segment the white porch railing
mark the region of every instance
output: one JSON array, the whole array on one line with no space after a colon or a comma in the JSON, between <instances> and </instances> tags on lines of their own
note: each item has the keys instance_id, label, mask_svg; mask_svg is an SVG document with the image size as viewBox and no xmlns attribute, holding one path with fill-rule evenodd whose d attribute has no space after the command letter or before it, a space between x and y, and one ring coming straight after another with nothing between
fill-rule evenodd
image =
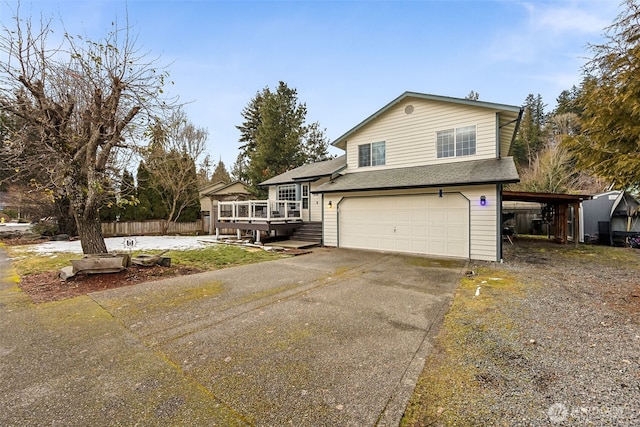
<instances>
[{"instance_id":1,"label":"white porch railing","mask_svg":"<svg viewBox=\"0 0 640 427\"><path fill-rule=\"evenodd\" d=\"M251 222L258 221L302 220L301 209L301 201L269 200L255 200L251 201L218 201L218 221L247 221Z\"/></svg>"}]
</instances>

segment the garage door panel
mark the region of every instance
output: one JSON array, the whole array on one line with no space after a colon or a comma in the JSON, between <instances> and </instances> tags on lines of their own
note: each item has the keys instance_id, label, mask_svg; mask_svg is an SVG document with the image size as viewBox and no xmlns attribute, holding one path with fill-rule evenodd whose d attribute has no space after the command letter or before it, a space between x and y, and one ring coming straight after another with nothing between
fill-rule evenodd
<instances>
[{"instance_id":1,"label":"garage door panel","mask_svg":"<svg viewBox=\"0 0 640 427\"><path fill-rule=\"evenodd\" d=\"M461 241L466 238L467 234L466 230L464 230L460 227L456 228L457 227L453 227L449 229L448 230L447 238L450 240L455 241Z\"/></svg>"},{"instance_id":2,"label":"garage door panel","mask_svg":"<svg viewBox=\"0 0 640 427\"><path fill-rule=\"evenodd\" d=\"M454 194L441 198L436 195L388 196L357 198L347 198L342 201L339 210L340 232L339 245L345 247L462 257L468 257L469 249L469 203L462 195Z\"/></svg>"}]
</instances>

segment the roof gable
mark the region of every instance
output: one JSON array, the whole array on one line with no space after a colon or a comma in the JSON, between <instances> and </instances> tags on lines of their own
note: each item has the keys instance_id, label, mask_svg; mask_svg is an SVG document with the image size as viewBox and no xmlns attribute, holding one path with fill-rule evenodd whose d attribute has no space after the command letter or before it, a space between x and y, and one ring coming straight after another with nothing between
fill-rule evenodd
<instances>
[{"instance_id":1,"label":"roof gable","mask_svg":"<svg viewBox=\"0 0 640 427\"><path fill-rule=\"evenodd\" d=\"M204 188L199 192L201 197L211 196L215 195L236 194L250 194L246 185L240 181L236 181L229 183L225 183L221 181Z\"/></svg>"},{"instance_id":2,"label":"roof gable","mask_svg":"<svg viewBox=\"0 0 640 427\"><path fill-rule=\"evenodd\" d=\"M407 99L410 98L454 104L470 107L489 109L499 114L499 124L502 144L500 148L503 155L510 155L511 148L523 110L521 106L517 106L457 98L428 94L407 91L387 104L341 136L331 144L346 151L346 141L353 135L392 108Z\"/></svg>"}]
</instances>

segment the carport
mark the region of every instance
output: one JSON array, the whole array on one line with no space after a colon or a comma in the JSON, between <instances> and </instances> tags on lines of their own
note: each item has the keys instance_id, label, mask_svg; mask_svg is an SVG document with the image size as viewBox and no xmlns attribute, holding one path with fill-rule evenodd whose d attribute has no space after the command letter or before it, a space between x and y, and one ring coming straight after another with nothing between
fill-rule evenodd
<instances>
[{"instance_id":1,"label":"carport","mask_svg":"<svg viewBox=\"0 0 640 427\"><path fill-rule=\"evenodd\" d=\"M543 219L551 225L550 233L552 240L558 243L565 244L569 243L569 230L572 231L573 240L577 246L579 242L580 218L579 211L582 201L591 199L592 195L576 194L547 193L510 191L502 191L502 201L534 202L541 204L541 211Z\"/></svg>"}]
</instances>

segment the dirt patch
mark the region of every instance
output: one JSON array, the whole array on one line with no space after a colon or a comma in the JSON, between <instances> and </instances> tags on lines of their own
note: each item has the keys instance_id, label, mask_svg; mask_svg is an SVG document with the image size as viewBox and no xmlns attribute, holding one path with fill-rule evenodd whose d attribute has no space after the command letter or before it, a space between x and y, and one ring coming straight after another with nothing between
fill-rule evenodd
<instances>
[{"instance_id":1,"label":"dirt patch","mask_svg":"<svg viewBox=\"0 0 640 427\"><path fill-rule=\"evenodd\" d=\"M150 267L144 267L134 265L123 271L118 273L94 274L79 274L66 281L59 279L57 271L47 272L23 276L20 281L20 286L25 293L29 295L32 300L36 304L66 299L98 291L126 286L178 276L199 273L203 270L182 266L162 267L158 265Z\"/></svg>"}]
</instances>

